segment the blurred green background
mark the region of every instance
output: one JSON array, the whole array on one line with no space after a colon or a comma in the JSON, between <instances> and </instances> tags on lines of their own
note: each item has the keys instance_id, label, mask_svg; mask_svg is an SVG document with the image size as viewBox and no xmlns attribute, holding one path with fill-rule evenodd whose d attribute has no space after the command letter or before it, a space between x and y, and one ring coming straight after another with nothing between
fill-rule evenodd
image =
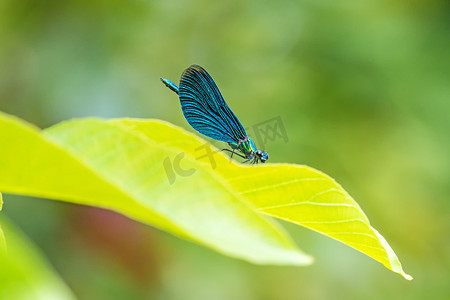
<instances>
[{"instance_id":1,"label":"blurred green background","mask_svg":"<svg viewBox=\"0 0 450 300\"><path fill-rule=\"evenodd\" d=\"M280 115L289 139L288 143L279 138L265 145L272 162L292 162L312 166L334 177L352 195L397 253L406 272L415 278L411 283L360 253L333 240L299 227L284 223L302 249L316 258L316 264L306 268L258 266L229 258L107 211L52 201L6 195L3 212L40 247L50 262L80 299L436 299L450 299L450 241L449 237L450 153L450 30L448 2L419 0L361 1L329 0L271 1L113 1L1 0L0 5L0 110L20 117L43 128L66 119L89 116L159 118L192 130L184 119L176 96L160 83L161 76L177 82L182 71L192 63L201 64L213 76L230 106L247 127Z\"/></svg>"}]
</instances>

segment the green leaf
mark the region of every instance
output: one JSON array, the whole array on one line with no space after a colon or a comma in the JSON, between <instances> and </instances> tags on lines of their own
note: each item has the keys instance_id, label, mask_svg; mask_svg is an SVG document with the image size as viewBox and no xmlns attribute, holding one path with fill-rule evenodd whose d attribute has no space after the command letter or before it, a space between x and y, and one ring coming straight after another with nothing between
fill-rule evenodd
<instances>
[{"instance_id":1,"label":"green leaf","mask_svg":"<svg viewBox=\"0 0 450 300\"><path fill-rule=\"evenodd\" d=\"M172 233L185 237L229 255L258 263L305 264L312 262L310 258L298 252L277 224L256 216L254 212L272 216L310 228L344 243L366 254L408 279L413 279L403 272L398 258L382 236L373 228L357 203L330 177L309 167L290 164L269 164L257 166L250 166L233 163L228 157L198 137L168 123L156 120L142 120L124 119L105 121L93 119L66 122L45 130L41 134L16 120L11 122L28 130L27 136L19 138L18 145L8 154L17 156L21 149L33 150L26 155L34 158L31 163L19 165L22 169L16 170L20 159L10 164L8 178L0 169L0 190L42 196L112 209ZM6 138L10 139L24 134L17 132ZM35 176L38 170L46 176ZM1 129L0 141L5 139ZM25 170L29 176L23 176Z\"/></svg>"},{"instance_id":2,"label":"green leaf","mask_svg":"<svg viewBox=\"0 0 450 300\"><path fill-rule=\"evenodd\" d=\"M0 218L0 225L4 228L7 241L7 249L3 251L0 250L0 299L10 300L35 299L75 299L73 294L52 268L48 262L43 258L39 250L8 222L4 218Z\"/></svg>"},{"instance_id":3,"label":"green leaf","mask_svg":"<svg viewBox=\"0 0 450 300\"><path fill-rule=\"evenodd\" d=\"M0 223L0 252L5 251L6 251L6 243L3 231ZM0 192L0 210L1 212L3 202L2 198L2 194Z\"/></svg>"},{"instance_id":4,"label":"green leaf","mask_svg":"<svg viewBox=\"0 0 450 300\"><path fill-rule=\"evenodd\" d=\"M3 231L0 223L0 252L5 251L6 251L6 243ZM0 192L0 211L2 210L3 202L2 194Z\"/></svg>"},{"instance_id":5,"label":"green leaf","mask_svg":"<svg viewBox=\"0 0 450 300\"><path fill-rule=\"evenodd\" d=\"M1 225L0 228L0 252L2 251L6 251L6 243L3 231Z\"/></svg>"},{"instance_id":6,"label":"green leaf","mask_svg":"<svg viewBox=\"0 0 450 300\"><path fill-rule=\"evenodd\" d=\"M38 129L16 118L0 113L0 192L38 196L111 209L135 219L212 248L222 253L256 263L273 264L305 265L311 263L312 259L299 251L290 238L276 222L250 209L222 178L213 172L210 168L187 156L183 161L183 167L197 169L193 177L181 177L171 184L168 179L163 163L168 159L172 159L179 153L161 143L156 144L113 123L102 120L89 119L66 122L39 133Z\"/></svg>"},{"instance_id":7,"label":"green leaf","mask_svg":"<svg viewBox=\"0 0 450 300\"><path fill-rule=\"evenodd\" d=\"M290 164L267 164L256 167L248 167L230 163L229 159L221 155L213 155L215 169L233 188L237 194L243 197L256 211L303 226L335 239L354 248L378 261L388 268L409 280L413 278L404 272L396 255L384 238L370 224L369 220L359 206L344 189L331 178L323 173L306 166ZM158 121L118 120L110 121L143 135L157 143L164 143L182 151L186 151L193 155L204 146L205 142L194 135L172 125ZM207 165L211 165L210 156L201 161ZM177 136L177 139L167 139L167 136Z\"/></svg>"}]
</instances>

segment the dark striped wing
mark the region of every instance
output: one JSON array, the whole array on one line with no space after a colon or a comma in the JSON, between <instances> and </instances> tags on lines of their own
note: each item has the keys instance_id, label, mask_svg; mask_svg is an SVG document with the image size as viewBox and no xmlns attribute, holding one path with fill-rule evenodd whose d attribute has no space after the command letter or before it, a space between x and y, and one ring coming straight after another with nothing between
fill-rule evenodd
<instances>
[{"instance_id":1,"label":"dark striped wing","mask_svg":"<svg viewBox=\"0 0 450 300\"><path fill-rule=\"evenodd\" d=\"M236 116L228 106L215 83L209 74L201 67L197 65L192 65L184 71L180 79L179 92L179 97L183 113L186 119L191 126L200 133L213 139L225 142L237 142L246 138L247 134L244 128Z\"/></svg>"}]
</instances>

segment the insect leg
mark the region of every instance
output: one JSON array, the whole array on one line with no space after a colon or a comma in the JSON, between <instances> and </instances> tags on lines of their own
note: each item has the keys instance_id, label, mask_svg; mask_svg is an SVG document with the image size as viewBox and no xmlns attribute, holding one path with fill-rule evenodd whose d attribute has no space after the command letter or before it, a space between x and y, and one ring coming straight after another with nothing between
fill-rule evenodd
<instances>
[{"instance_id":1,"label":"insect leg","mask_svg":"<svg viewBox=\"0 0 450 300\"><path fill-rule=\"evenodd\" d=\"M241 157L242 158L246 158L246 157L238 153L234 152L234 149L233 151L229 149L225 149L227 148L220 150L222 151L227 151L232 153L231 158L233 154L235 154Z\"/></svg>"},{"instance_id":2,"label":"insect leg","mask_svg":"<svg viewBox=\"0 0 450 300\"><path fill-rule=\"evenodd\" d=\"M252 160L254 158L251 157L245 160L246 161L240 162L243 164L248 162ZM251 162L250 163L251 165Z\"/></svg>"}]
</instances>

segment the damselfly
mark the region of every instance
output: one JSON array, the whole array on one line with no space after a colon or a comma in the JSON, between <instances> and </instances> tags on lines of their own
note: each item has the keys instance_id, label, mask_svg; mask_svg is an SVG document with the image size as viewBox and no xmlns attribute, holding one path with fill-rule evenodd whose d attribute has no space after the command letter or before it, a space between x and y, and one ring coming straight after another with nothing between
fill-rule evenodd
<instances>
[{"instance_id":1,"label":"damselfly","mask_svg":"<svg viewBox=\"0 0 450 300\"><path fill-rule=\"evenodd\" d=\"M166 86L179 95L182 111L189 124L198 132L210 138L228 143L232 150L222 149L228 151L245 159L243 163L248 162L252 164L260 162L265 163L268 159L268 153L257 149L252 139L248 137L245 129L236 116L226 103L218 88L210 75L201 67L197 65L192 65L183 72L180 80L179 87L167 79L161 78L161 80ZM241 154L235 152L237 149Z\"/></svg>"}]
</instances>

